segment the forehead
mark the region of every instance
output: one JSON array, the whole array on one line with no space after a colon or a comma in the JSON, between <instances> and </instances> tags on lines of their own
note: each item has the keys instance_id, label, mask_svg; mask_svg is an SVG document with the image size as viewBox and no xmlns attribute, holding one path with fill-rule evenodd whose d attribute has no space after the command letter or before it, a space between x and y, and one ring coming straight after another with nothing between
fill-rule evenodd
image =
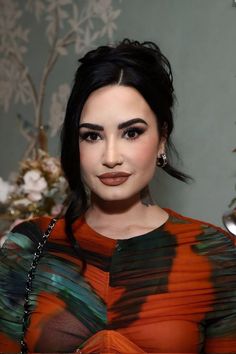
<instances>
[{"instance_id":1,"label":"forehead","mask_svg":"<svg viewBox=\"0 0 236 354\"><path fill-rule=\"evenodd\" d=\"M110 85L98 89L91 93L84 105L80 118L80 122L88 121L106 123L113 121L121 122L132 118L141 118L152 119L156 121L155 115L146 101L143 97L135 88L126 86L116 85Z\"/></svg>"}]
</instances>

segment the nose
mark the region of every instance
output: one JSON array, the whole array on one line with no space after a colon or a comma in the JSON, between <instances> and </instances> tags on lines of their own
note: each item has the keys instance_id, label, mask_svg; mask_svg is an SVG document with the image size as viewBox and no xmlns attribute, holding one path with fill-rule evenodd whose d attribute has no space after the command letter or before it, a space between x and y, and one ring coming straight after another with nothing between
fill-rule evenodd
<instances>
[{"instance_id":1,"label":"nose","mask_svg":"<svg viewBox=\"0 0 236 354\"><path fill-rule=\"evenodd\" d=\"M117 165L121 165L123 161L122 155L120 149L118 142L114 139L110 139L110 140L105 143L107 144L104 144L104 149L102 162L103 164L104 165L111 168L115 167Z\"/></svg>"}]
</instances>

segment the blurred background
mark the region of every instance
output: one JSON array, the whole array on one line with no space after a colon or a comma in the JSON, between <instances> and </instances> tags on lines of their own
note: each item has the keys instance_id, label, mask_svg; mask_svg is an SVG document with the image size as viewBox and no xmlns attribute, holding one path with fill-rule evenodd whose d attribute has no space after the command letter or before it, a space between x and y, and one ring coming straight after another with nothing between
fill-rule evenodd
<instances>
[{"instance_id":1,"label":"blurred background","mask_svg":"<svg viewBox=\"0 0 236 354\"><path fill-rule=\"evenodd\" d=\"M23 200L24 207L28 206L27 197L33 180L39 184L30 198L30 203L37 203L50 185L57 189L57 194L61 187L56 187L51 172L58 166L52 158L60 156L59 135L65 109L78 59L88 50L103 44L116 42L126 37L143 41L148 40L155 41L169 60L172 66L176 99L174 111L175 123L173 140L182 160L175 160L175 165L193 177L196 181L188 185L173 179L159 170L151 185L154 198L162 207L169 207L183 214L222 226L222 216L235 196L236 155L233 151L235 147L236 133L235 117L236 107L236 8L231 0L46 0L0 0L1 9L0 16L0 147L0 202L4 205L8 204L8 209L2 208L2 214L10 211L12 218L21 218L23 214L9 208L7 198L17 183L21 191L21 195L13 196L15 200ZM32 161L46 158L48 164L46 170L38 168ZM55 205L49 201L55 197L52 191L47 196L47 211ZM47 155L39 154L39 150L47 151ZM34 170L34 174L28 174L28 181L26 173ZM56 196L55 201L61 202L60 197ZM31 158L31 164L24 162Z\"/></svg>"}]
</instances>

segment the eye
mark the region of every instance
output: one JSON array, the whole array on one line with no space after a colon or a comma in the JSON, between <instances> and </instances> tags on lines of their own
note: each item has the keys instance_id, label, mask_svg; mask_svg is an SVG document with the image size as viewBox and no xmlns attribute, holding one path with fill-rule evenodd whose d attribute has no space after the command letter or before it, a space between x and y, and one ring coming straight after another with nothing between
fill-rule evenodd
<instances>
[{"instance_id":1,"label":"eye","mask_svg":"<svg viewBox=\"0 0 236 354\"><path fill-rule=\"evenodd\" d=\"M98 133L94 132L88 132L90 131L82 133L79 134L81 141L85 141L84 140L91 143L95 142L101 139L98 139L98 137L101 138L101 137Z\"/></svg>"},{"instance_id":2,"label":"eye","mask_svg":"<svg viewBox=\"0 0 236 354\"><path fill-rule=\"evenodd\" d=\"M124 136L126 135L128 140L133 140L137 138L142 134L144 133L144 129L137 127L133 127L128 129L124 132Z\"/></svg>"}]
</instances>

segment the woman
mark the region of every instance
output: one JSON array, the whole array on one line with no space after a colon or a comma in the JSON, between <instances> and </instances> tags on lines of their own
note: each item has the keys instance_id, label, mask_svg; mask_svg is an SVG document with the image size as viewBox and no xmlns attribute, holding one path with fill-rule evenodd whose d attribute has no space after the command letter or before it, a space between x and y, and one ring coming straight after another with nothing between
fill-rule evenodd
<instances>
[{"instance_id":1,"label":"woman","mask_svg":"<svg viewBox=\"0 0 236 354\"><path fill-rule=\"evenodd\" d=\"M62 144L61 163L71 190L70 203L64 218L53 220L47 217L34 219L16 226L9 235L2 249L1 261L0 334L0 350L8 352L21 352L62 353L236 353L236 252L230 236L222 230L210 224L182 216L171 210L161 208L152 201L148 187L157 166L176 178L186 182L188 176L175 169L169 161L170 136L173 128L172 108L173 104L173 91L171 69L168 61L153 42L138 43L127 39L115 46L103 46L89 52L81 59L68 105L62 132Z\"/></svg>"}]
</instances>

